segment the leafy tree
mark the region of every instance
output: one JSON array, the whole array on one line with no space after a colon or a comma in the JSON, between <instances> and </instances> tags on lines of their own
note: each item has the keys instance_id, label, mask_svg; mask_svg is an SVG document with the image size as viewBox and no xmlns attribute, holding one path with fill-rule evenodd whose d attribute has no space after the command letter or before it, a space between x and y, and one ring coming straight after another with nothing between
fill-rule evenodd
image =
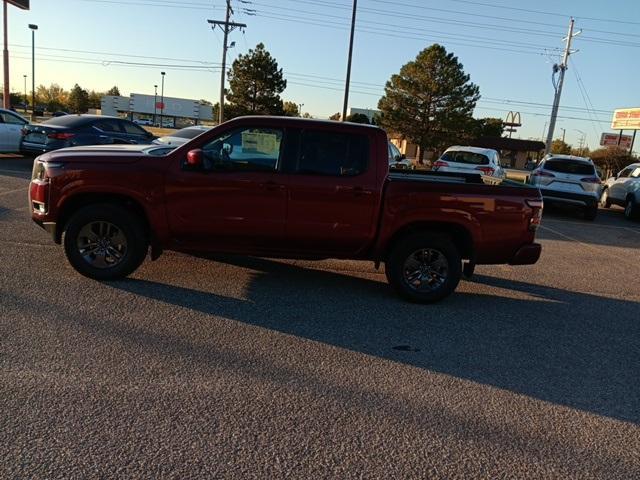
<instances>
[{"instance_id":1,"label":"leafy tree","mask_svg":"<svg viewBox=\"0 0 640 480\"><path fill-rule=\"evenodd\" d=\"M53 112L59 110L63 110L67 108L67 105L69 93L63 89L60 85L54 83L47 87L43 85L39 85L36 90L36 106L41 104L45 106L46 110Z\"/></svg>"},{"instance_id":2,"label":"leafy tree","mask_svg":"<svg viewBox=\"0 0 640 480\"><path fill-rule=\"evenodd\" d=\"M10 106L13 107L20 106L24 104L25 100L24 93L12 92L10 92ZM0 92L0 102L4 100L4 97L2 92Z\"/></svg>"},{"instance_id":3,"label":"leafy tree","mask_svg":"<svg viewBox=\"0 0 640 480\"><path fill-rule=\"evenodd\" d=\"M380 100L378 106L382 114L380 118L381 125L390 131L397 132L420 147L420 163L423 163L424 153L429 148L440 148L450 145L459 137L461 127L467 129L471 125L472 113L480 96L478 86L470 82L470 76L464 73L463 66L454 55L437 43L420 52L414 60L404 65L398 74L394 74L386 84L384 96Z\"/></svg>"},{"instance_id":4,"label":"leafy tree","mask_svg":"<svg viewBox=\"0 0 640 480\"><path fill-rule=\"evenodd\" d=\"M302 118L309 119L315 118L310 114L311 113L305 112L304 113L302 116Z\"/></svg>"},{"instance_id":5,"label":"leafy tree","mask_svg":"<svg viewBox=\"0 0 640 480\"><path fill-rule=\"evenodd\" d=\"M204 105L211 106L213 105L212 102L209 101L205 99L200 99L199 102L200 105Z\"/></svg>"},{"instance_id":6,"label":"leafy tree","mask_svg":"<svg viewBox=\"0 0 640 480\"><path fill-rule=\"evenodd\" d=\"M285 101L283 105L283 114L286 116L292 117L296 117L300 116L300 113L298 105L294 102L290 101Z\"/></svg>"},{"instance_id":7,"label":"leafy tree","mask_svg":"<svg viewBox=\"0 0 640 480\"><path fill-rule=\"evenodd\" d=\"M558 154L567 154L567 155L571 153L571 145L567 144L567 143L560 139L555 139L557 140L553 140L551 147L551 153Z\"/></svg>"},{"instance_id":8,"label":"leafy tree","mask_svg":"<svg viewBox=\"0 0 640 480\"><path fill-rule=\"evenodd\" d=\"M341 113L340 112L336 112L336 113L330 116L329 119L329 120L340 121L341 117Z\"/></svg>"},{"instance_id":9,"label":"leafy tree","mask_svg":"<svg viewBox=\"0 0 640 480\"><path fill-rule=\"evenodd\" d=\"M484 118L476 120L478 128L478 137L501 137L504 132L504 124L502 119L496 118Z\"/></svg>"},{"instance_id":10,"label":"leafy tree","mask_svg":"<svg viewBox=\"0 0 640 480\"><path fill-rule=\"evenodd\" d=\"M618 173L621 169L637 160L638 158L630 157L627 149L626 149L616 146L612 147L607 147L598 149L590 152L589 156L598 167L604 172L606 177Z\"/></svg>"},{"instance_id":11,"label":"leafy tree","mask_svg":"<svg viewBox=\"0 0 640 480\"><path fill-rule=\"evenodd\" d=\"M351 115L347 116L346 120L349 122L364 124L370 124L369 118L364 114L360 113L356 113Z\"/></svg>"},{"instance_id":12,"label":"leafy tree","mask_svg":"<svg viewBox=\"0 0 640 480\"><path fill-rule=\"evenodd\" d=\"M68 102L69 110L75 113L84 113L88 111L89 105L89 93L77 84L76 83L69 94Z\"/></svg>"},{"instance_id":13,"label":"leafy tree","mask_svg":"<svg viewBox=\"0 0 640 480\"><path fill-rule=\"evenodd\" d=\"M101 103L102 97L106 95L105 94L101 92L97 92L93 90L91 90L88 95L89 103L88 108L95 109L100 109L101 107Z\"/></svg>"},{"instance_id":14,"label":"leafy tree","mask_svg":"<svg viewBox=\"0 0 640 480\"><path fill-rule=\"evenodd\" d=\"M105 95L110 96L121 96L121 94L118 87L117 86L113 86L112 88L107 91Z\"/></svg>"},{"instance_id":15,"label":"leafy tree","mask_svg":"<svg viewBox=\"0 0 640 480\"><path fill-rule=\"evenodd\" d=\"M260 43L254 49L250 49L248 53L240 56L233 62L231 70L228 74L229 84L229 90L226 96L229 103L235 107L240 114L283 115L283 102L279 95L286 89L287 83L283 76L283 70L278 68L277 62L265 48L264 44ZM224 116L231 119L230 115Z\"/></svg>"}]
</instances>

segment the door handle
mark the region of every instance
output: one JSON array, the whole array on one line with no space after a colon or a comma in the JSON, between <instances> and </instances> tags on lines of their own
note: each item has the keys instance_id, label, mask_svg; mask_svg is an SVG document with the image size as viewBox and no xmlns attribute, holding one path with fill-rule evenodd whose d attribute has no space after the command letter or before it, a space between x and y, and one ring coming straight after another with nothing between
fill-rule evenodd
<instances>
[{"instance_id":1,"label":"door handle","mask_svg":"<svg viewBox=\"0 0 640 480\"><path fill-rule=\"evenodd\" d=\"M352 193L356 196L371 195L373 191L368 190L361 186L350 186L338 185L336 187L336 191L346 193Z\"/></svg>"}]
</instances>

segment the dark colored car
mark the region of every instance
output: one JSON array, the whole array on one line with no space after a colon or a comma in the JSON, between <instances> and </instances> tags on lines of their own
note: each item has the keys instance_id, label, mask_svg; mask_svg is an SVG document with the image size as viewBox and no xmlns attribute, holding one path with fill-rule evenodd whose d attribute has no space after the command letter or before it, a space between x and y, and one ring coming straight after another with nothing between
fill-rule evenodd
<instances>
[{"instance_id":1,"label":"dark colored car","mask_svg":"<svg viewBox=\"0 0 640 480\"><path fill-rule=\"evenodd\" d=\"M313 259L332 258L366 259L386 264L386 276L393 287L408 300L429 303L445 297L455 289L463 273L471 276L475 264L532 264L538 260L542 247L533 240L543 211L539 189L508 181L488 186L479 175L413 171L389 173L387 133L376 127L348 123L262 116L236 118L202 134L179 148L131 145L80 147L43 154L34 161L29 203L33 220L51 233L55 242L62 242L70 262L79 273L101 281L121 278L136 270L151 249L151 259L157 258L163 249L190 252L224 252L263 256Z\"/></svg>"},{"instance_id":2,"label":"dark colored car","mask_svg":"<svg viewBox=\"0 0 640 480\"><path fill-rule=\"evenodd\" d=\"M131 144L149 144L154 140L155 136L129 120L114 117L91 115L65 115L52 118L40 124L30 124L24 127L20 149L21 153L29 155L36 155L55 150L68 147L94 145Z\"/></svg>"}]
</instances>

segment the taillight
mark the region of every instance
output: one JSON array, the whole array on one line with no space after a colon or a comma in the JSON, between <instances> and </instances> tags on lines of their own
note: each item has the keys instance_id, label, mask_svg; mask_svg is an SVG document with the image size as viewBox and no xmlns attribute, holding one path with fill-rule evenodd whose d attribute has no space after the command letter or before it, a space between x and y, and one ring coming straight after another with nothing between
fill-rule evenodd
<instances>
[{"instance_id":1,"label":"taillight","mask_svg":"<svg viewBox=\"0 0 640 480\"><path fill-rule=\"evenodd\" d=\"M494 171L495 171L494 168L490 167L483 166L479 166L475 168L475 170L479 170L483 172L486 175L493 175Z\"/></svg>"},{"instance_id":2,"label":"taillight","mask_svg":"<svg viewBox=\"0 0 640 480\"><path fill-rule=\"evenodd\" d=\"M601 182L600 178L596 177L585 177L587 178L582 178L580 181L584 183L589 183L600 184Z\"/></svg>"},{"instance_id":3,"label":"taillight","mask_svg":"<svg viewBox=\"0 0 640 480\"><path fill-rule=\"evenodd\" d=\"M73 133L50 133L46 136L51 139L63 140L67 140L74 137L76 135Z\"/></svg>"},{"instance_id":4,"label":"taillight","mask_svg":"<svg viewBox=\"0 0 640 480\"><path fill-rule=\"evenodd\" d=\"M441 160L437 160L437 161L433 163L432 167L434 170L440 167L447 167L450 165L446 162Z\"/></svg>"},{"instance_id":5,"label":"taillight","mask_svg":"<svg viewBox=\"0 0 640 480\"><path fill-rule=\"evenodd\" d=\"M529 221L529 230L535 232L541 224L543 209L543 200L530 200L525 200L526 205L532 209L532 215Z\"/></svg>"}]
</instances>

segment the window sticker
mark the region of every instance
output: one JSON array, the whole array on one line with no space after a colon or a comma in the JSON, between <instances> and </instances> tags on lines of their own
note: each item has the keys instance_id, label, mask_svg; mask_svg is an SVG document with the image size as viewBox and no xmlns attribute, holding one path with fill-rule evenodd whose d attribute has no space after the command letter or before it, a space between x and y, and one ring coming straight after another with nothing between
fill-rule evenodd
<instances>
[{"instance_id":1,"label":"window sticker","mask_svg":"<svg viewBox=\"0 0 640 480\"><path fill-rule=\"evenodd\" d=\"M261 133L244 131L242 134L242 153L257 153L269 155L276 155L279 150L279 143L278 135L274 133Z\"/></svg>"}]
</instances>

